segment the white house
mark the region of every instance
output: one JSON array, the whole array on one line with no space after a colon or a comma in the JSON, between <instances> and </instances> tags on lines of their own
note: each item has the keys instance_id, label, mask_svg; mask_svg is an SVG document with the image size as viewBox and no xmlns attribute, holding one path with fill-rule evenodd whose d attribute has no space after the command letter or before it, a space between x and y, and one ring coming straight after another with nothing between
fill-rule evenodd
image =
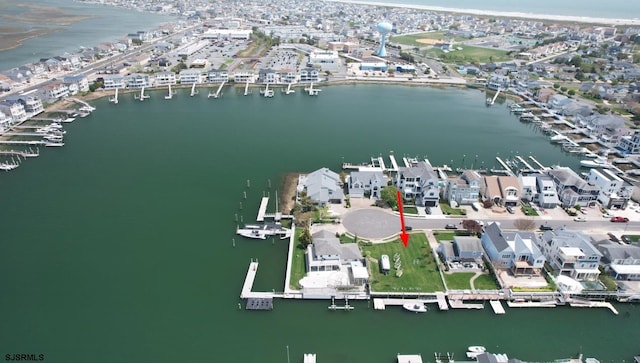
<instances>
[{"instance_id":1,"label":"white house","mask_svg":"<svg viewBox=\"0 0 640 363\"><path fill-rule=\"evenodd\" d=\"M612 276L618 280L631 280L636 281L640 280L640 247L636 245L622 245L618 243L614 243L607 240L607 242L599 244L595 247L603 254L602 262L606 264L606 269L610 272Z\"/></svg>"},{"instance_id":2,"label":"white house","mask_svg":"<svg viewBox=\"0 0 640 363\"><path fill-rule=\"evenodd\" d=\"M341 203L344 197L340 176L327 168L322 168L306 175L300 175L299 178L297 190L297 196L305 190L306 194L313 202L323 206L329 203Z\"/></svg>"},{"instance_id":3,"label":"white house","mask_svg":"<svg viewBox=\"0 0 640 363\"><path fill-rule=\"evenodd\" d=\"M11 118L11 122L12 124L21 122L26 120L28 117L25 110L23 105L19 102L15 100L6 100L4 101L0 101L0 111Z\"/></svg>"},{"instance_id":4,"label":"white house","mask_svg":"<svg viewBox=\"0 0 640 363\"><path fill-rule=\"evenodd\" d=\"M592 280L596 280L600 273L598 268L602 254L592 245L590 237L580 232L567 231L564 227L553 231L546 231L540 238L539 245L543 253L556 272L558 276L562 275L570 277L578 281Z\"/></svg>"},{"instance_id":5,"label":"white house","mask_svg":"<svg viewBox=\"0 0 640 363\"><path fill-rule=\"evenodd\" d=\"M601 205L607 208L617 207L618 208L626 208L632 193L634 187L630 185L626 186L623 180L608 169L590 169L587 179L588 182L595 185L599 188L599 193L597 199Z\"/></svg>"},{"instance_id":6,"label":"white house","mask_svg":"<svg viewBox=\"0 0 640 363\"><path fill-rule=\"evenodd\" d=\"M590 206L596 202L599 192L599 188L596 186L584 180L574 171L567 167L552 167L552 169L547 171L547 173L552 179L556 186L557 190L558 196L563 206L568 207L572 207L578 205L584 207Z\"/></svg>"},{"instance_id":7,"label":"white house","mask_svg":"<svg viewBox=\"0 0 640 363\"><path fill-rule=\"evenodd\" d=\"M224 70L210 70L207 75L207 82L212 83L219 83L228 82L229 78L229 76L228 71Z\"/></svg>"},{"instance_id":8,"label":"white house","mask_svg":"<svg viewBox=\"0 0 640 363\"><path fill-rule=\"evenodd\" d=\"M181 84L192 84L196 83L197 84L202 83L202 71L198 69L185 69L179 72L179 79Z\"/></svg>"},{"instance_id":9,"label":"white house","mask_svg":"<svg viewBox=\"0 0 640 363\"><path fill-rule=\"evenodd\" d=\"M102 78L104 82L103 87L105 90L116 89L122 89L126 87L125 79L124 76L120 75L106 75Z\"/></svg>"},{"instance_id":10,"label":"white house","mask_svg":"<svg viewBox=\"0 0 640 363\"><path fill-rule=\"evenodd\" d=\"M489 259L496 268L507 269L511 270L514 275L529 275L538 274L543 267L546 260L544 256L534 241L536 237L534 233L521 231L511 232L502 231L497 223L492 223L486 226L481 238L482 245Z\"/></svg>"},{"instance_id":11,"label":"white house","mask_svg":"<svg viewBox=\"0 0 640 363\"><path fill-rule=\"evenodd\" d=\"M352 267L362 267L363 258L357 244L353 243L341 244L339 240L334 233L327 230L322 230L312 234L312 243L307 247L306 256L307 272L332 271L337 271L344 267ZM360 278L362 277L359 269L356 269L356 276Z\"/></svg>"},{"instance_id":12,"label":"white house","mask_svg":"<svg viewBox=\"0 0 640 363\"><path fill-rule=\"evenodd\" d=\"M125 78L125 81L127 85L127 88L135 88L150 87L151 85L150 79L149 75L143 74L131 74Z\"/></svg>"},{"instance_id":13,"label":"white house","mask_svg":"<svg viewBox=\"0 0 640 363\"><path fill-rule=\"evenodd\" d=\"M617 147L624 153L629 154L636 154L640 153L640 130L635 130L632 135L622 136L620 139Z\"/></svg>"},{"instance_id":14,"label":"white house","mask_svg":"<svg viewBox=\"0 0 640 363\"><path fill-rule=\"evenodd\" d=\"M350 173L348 180L349 192L350 197L357 198L361 198L368 195L371 199L379 199L382 188L387 185L387 177L380 171L355 171Z\"/></svg>"},{"instance_id":15,"label":"white house","mask_svg":"<svg viewBox=\"0 0 640 363\"><path fill-rule=\"evenodd\" d=\"M177 82L176 74L173 72L160 72L155 74L155 85L158 86L162 86L175 85Z\"/></svg>"},{"instance_id":16,"label":"white house","mask_svg":"<svg viewBox=\"0 0 640 363\"><path fill-rule=\"evenodd\" d=\"M419 161L412 159L409 167L399 167L395 182L396 187L401 191L404 199L409 200L415 199L417 205L431 207L437 206L439 201L439 195L438 176L428 161Z\"/></svg>"},{"instance_id":17,"label":"white house","mask_svg":"<svg viewBox=\"0 0 640 363\"><path fill-rule=\"evenodd\" d=\"M319 81L319 73L317 69L311 68L304 68L300 70L300 82L303 83L315 83Z\"/></svg>"}]
</instances>

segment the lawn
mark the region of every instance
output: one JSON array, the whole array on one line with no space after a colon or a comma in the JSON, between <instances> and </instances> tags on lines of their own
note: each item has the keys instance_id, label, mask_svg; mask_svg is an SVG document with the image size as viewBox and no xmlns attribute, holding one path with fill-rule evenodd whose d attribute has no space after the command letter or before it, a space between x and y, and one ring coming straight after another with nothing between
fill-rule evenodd
<instances>
[{"instance_id":1,"label":"lawn","mask_svg":"<svg viewBox=\"0 0 640 363\"><path fill-rule=\"evenodd\" d=\"M371 278L371 290L377 292L393 292L397 291L412 292L428 292L445 291L430 247L425 233L411 233L408 246L404 248L400 240L396 239L391 242L362 247L363 253L367 257ZM379 261L382 254L388 255L392 263L392 269L386 276L379 271ZM396 270L393 265L395 253L400 256L402 276L396 277Z\"/></svg>"},{"instance_id":2,"label":"lawn","mask_svg":"<svg viewBox=\"0 0 640 363\"><path fill-rule=\"evenodd\" d=\"M460 273L444 274L446 284L448 289L453 290L467 290L471 289L470 282L470 278L476 274L473 272L458 272Z\"/></svg>"},{"instance_id":3,"label":"lawn","mask_svg":"<svg viewBox=\"0 0 640 363\"><path fill-rule=\"evenodd\" d=\"M508 61L512 59L512 57L508 56L506 51L502 50L460 45L463 50L456 50L445 53L444 51L435 48L427 50L427 55L439 58L444 62L449 63L487 63L504 61Z\"/></svg>"},{"instance_id":4,"label":"lawn","mask_svg":"<svg viewBox=\"0 0 640 363\"><path fill-rule=\"evenodd\" d=\"M535 209L533 209L530 205L524 204L522 204L521 207L522 212L527 216L538 216L538 214Z\"/></svg>"},{"instance_id":5,"label":"lawn","mask_svg":"<svg viewBox=\"0 0 640 363\"><path fill-rule=\"evenodd\" d=\"M291 272L290 281L290 288L298 290L301 288L299 281L306 275L305 256L305 251L300 246L298 239L304 228L298 228L295 232L294 250L292 256Z\"/></svg>"},{"instance_id":6,"label":"lawn","mask_svg":"<svg viewBox=\"0 0 640 363\"><path fill-rule=\"evenodd\" d=\"M390 38L390 42L413 46L416 47L429 46L429 44L418 42L418 39L428 39L442 41L449 41L453 38L454 41L457 42L464 40L464 38L454 37L446 35L446 31L438 31L434 32L429 32L414 34L402 35L394 36Z\"/></svg>"},{"instance_id":7,"label":"lawn","mask_svg":"<svg viewBox=\"0 0 640 363\"><path fill-rule=\"evenodd\" d=\"M499 287L495 281L491 274L485 274L478 276L474 281L474 286L476 290L494 290L499 289Z\"/></svg>"},{"instance_id":8,"label":"lawn","mask_svg":"<svg viewBox=\"0 0 640 363\"><path fill-rule=\"evenodd\" d=\"M440 208L445 215L459 215L463 216L466 215L466 210L461 208L453 208L447 203L440 203Z\"/></svg>"},{"instance_id":9,"label":"lawn","mask_svg":"<svg viewBox=\"0 0 640 363\"><path fill-rule=\"evenodd\" d=\"M403 206L403 212L406 214L418 214L418 210L417 207L413 206Z\"/></svg>"}]
</instances>

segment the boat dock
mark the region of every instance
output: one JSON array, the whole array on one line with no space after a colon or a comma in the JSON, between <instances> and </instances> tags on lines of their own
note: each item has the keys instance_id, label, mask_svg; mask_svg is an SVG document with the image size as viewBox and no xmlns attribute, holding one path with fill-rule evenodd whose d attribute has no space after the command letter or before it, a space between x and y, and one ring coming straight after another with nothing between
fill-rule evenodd
<instances>
[{"instance_id":1,"label":"boat dock","mask_svg":"<svg viewBox=\"0 0 640 363\"><path fill-rule=\"evenodd\" d=\"M572 300L568 300L570 306L573 307L587 307L591 308L596 307L602 307L607 308L612 311L615 315L619 315L619 313L615 307L610 303L609 302L593 301L582 300L570 299Z\"/></svg>"},{"instance_id":2,"label":"boat dock","mask_svg":"<svg viewBox=\"0 0 640 363\"><path fill-rule=\"evenodd\" d=\"M196 94L198 94L198 91L196 89L196 85L195 81L192 85L190 93L191 98L192 97Z\"/></svg>"},{"instance_id":3,"label":"boat dock","mask_svg":"<svg viewBox=\"0 0 640 363\"><path fill-rule=\"evenodd\" d=\"M277 294L273 292L255 292L251 291L254 282L258 267L258 261L252 261L249 266L244 283L242 289L240 297L242 299L247 299L251 298L258 299L272 299L276 297L284 297L284 294Z\"/></svg>"},{"instance_id":4,"label":"boat dock","mask_svg":"<svg viewBox=\"0 0 640 363\"><path fill-rule=\"evenodd\" d=\"M222 93L221 92L223 87L225 83L226 82L222 82L219 86L216 92L214 93L209 93L207 97L209 98L212 97L216 99L220 97L221 97Z\"/></svg>"},{"instance_id":5,"label":"boat dock","mask_svg":"<svg viewBox=\"0 0 640 363\"><path fill-rule=\"evenodd\" d=\"M518 156L515 156L521 163L525 165L525 167L529 169L530 170L535 170L525 159L520 156L516 155Z\"/></svg>"},{"instance_id":6,"label":"boat dock","mask_svg":"<svg viewBox=\"0 0 640 363\"><path fill-rule=\"evenodd\" d=\"M484 304L474 303L465 303L461 300L453 300L449 299L449 305L454 309L484 309Z\"/></svg>"},{"instance_id":7,"label":"boat dock","mask_svg":"<svg viewBox=\"0 0 640 363\"><path fill-rule=\"evenodd\" d=\"M495 314L500 315L505 314L505 312L504 308L499 300L490 300L490 304Z\"/></svg>"},{"instance_id":8,"label":"boat dock","mask_svg":"<svg viewBox=\"0 0 640 363\"><path fill-rule=\"evenodd\" d=\"M500 157L496 156L496 159L498 162L510 176L514 176L515 175L511 169Z\"/></svg>"},{"instance_id":9,"label":"boat dock","mask_svg":"<svg viewBox=\"0 0 640 363\"><path fill-rule=\"evenodd\" d=\"M534 157L530 155L529 158L530 159L531 159L533 163L534 163L541 169L545 169L547 168L543 165Z\"/></svg>"},{"instance_id":10,"label":"boat dock","mask_svg":"<svg viewBox=\"0 0 640 363\"><path fill-rule=\"evenodd\" d=\"M389 169L390 171L397 172L398 170L398 165L394 155L390 155L389 157L392 167L393 168Z\"/></svg>"},{"instance_id":11,"label":"boat dock","mask_svg":"<svg viewBox=\"0 0 640 363\"><path fill-rule=\"evenodd\" d=\"M249 93L249 81L248 79L245 85L244 94L244 96L247 96Z\"/></svg>"},{"instance_id":12,"label":"boat dock","mask_svg":"<svg viewBox=\"0 0 640 363\"><path fill-rule=\"evenodd\" d=\"M116 88L115 91L114 97L110 98L109 97L109 102L116 104L118 104L118 88Z\"/></svg>"},{"instance_id":13,"label":"boat dock","mask_svg":"<svg viewBox=\"0 0 640 363\"><path fill-rule=\"evenodd\" d=\"M263 197L261 201L257 216L256 221L261 222L263 222L264 221L267 208L269 199L269 197Z\"/></svg>"},{"instance_id":14,"label":"boat dock","mask_svg":"<svg viewBox=\"0 0 640 363\"><path fill-rule=\"evenodd\" d=\"M532 307L550 308L554 308L557 306L555 301L507 301L507 305L511 308Z\"/></svg>"}]
</instances>

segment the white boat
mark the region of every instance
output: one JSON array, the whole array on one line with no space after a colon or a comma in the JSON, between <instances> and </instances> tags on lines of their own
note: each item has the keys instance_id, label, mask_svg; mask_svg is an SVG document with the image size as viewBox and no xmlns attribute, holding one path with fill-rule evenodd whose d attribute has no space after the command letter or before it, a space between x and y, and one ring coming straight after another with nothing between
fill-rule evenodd
<instances>
[{"instance_id":1,"label":"white boat","mask_svg":"<svg viewBox=\"0 0 640 363\"><path fill-rule=\"evenodd\" d=\"M291 236L291 229L282 228L279 224L266 224L264 225L245 225L244 228L238 228L236 233L244 237L255 239L265 239L270 236L280 236L281 239L285 239Z\"/></svg>"},{"instance_id":2,"label":"white boat","mask_svg":"<svg viewBox=\"0 0 640 363\"><path fill-rule=\"evenodd\" d=\"M477 359L477 356L486 352L486 351L485 347L479 346L470 346L469 348L468 346L468 351L466 352L466 356L471 359Z\"/></svg>"},{"instance_id":3,"label":"white boat","mask_svg":"<svg viewBox=\"0 0 640 363\"><path fill-rule=\"evenodd\" d=\"M427 308L424 304L424 303L413 302L403 303L403 308L406 310L418 313L422 313L427 312Z\"/></svg>"},{"instance_id":4,"label":"white boat","mask_svg":"<svg viewBox=\"0 0 640 363\"><path fill-rule=\"evenodd\" d=\"M50 147L59 147L64 146L64 143L62 142L47 142L46 141L45 146Z\"/></svg>"},{"instance_id":5,"label":"white boat","mask_svg":"<svg viewBox=\"0 0 640 363\"><path fill-rule=\"evenodd\" d=\"M600 157L596 157L598 158L589 159L585 159L580 161L580 165L583 167L592 168L609 168L613 166L606 160L607 159Z\"/></svg>"}]
</instances>

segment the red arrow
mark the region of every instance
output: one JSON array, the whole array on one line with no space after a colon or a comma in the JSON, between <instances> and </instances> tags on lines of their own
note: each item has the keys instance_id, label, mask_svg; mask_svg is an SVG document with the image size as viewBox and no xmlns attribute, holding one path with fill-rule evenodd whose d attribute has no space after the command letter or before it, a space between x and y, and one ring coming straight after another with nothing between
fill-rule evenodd
<instances>
[{"instance_id":1,"label":"red arrow","mask_svg":"<svg viewBox=\"0 0 640 363\"><path fill-rule=\"evenodd\" d=\"M400 237L405 248L408 246L408 242L409 236L406 232L404 218L402 202L402 196L400 191L398 189L397 194L398 208L400 213L401 231Z\"/></svg>"}]
</instances>

